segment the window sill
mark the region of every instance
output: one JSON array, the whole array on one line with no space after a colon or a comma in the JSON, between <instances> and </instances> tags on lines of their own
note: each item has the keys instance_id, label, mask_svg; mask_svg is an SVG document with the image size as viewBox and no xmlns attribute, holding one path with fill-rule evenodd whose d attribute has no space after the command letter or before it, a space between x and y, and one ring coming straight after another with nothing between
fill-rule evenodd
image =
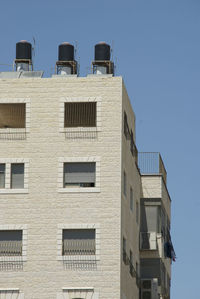
<instances>
[{"instance_id":1,"label":"window sill","mask_svg":"<svg viewBox=\"0 0 200 299\"><path fill-rule=\"evenodd\" d=\"M26 133L27 131L27 129L25 128L0 128L0 133Z\"/></svg>"},{"instance_id":2,"label":"window sill","mask_svg":"<svg viewBox=\"0 0 200 299\"><path fill-rule=\"evenodd\" d=\"M58 256L57 260L62 261L74 261L81 262L79 261L85 262L96 261L100 260L99 256L97 255L68 255L64 256Z\"/></svg>"},{"instance_id":3,"label":"window sill","mask_svg":"<svg viewBox=\"0 0 200 299\"><path fill-rule=\"evenodd\" d=\"M85 187L81 187L79 188L59 188L58 191L60 193L98 193L100 192L100 188L96 187L88 187L90 188Z\"/></svg>"},{"instance_id":4,"label":"window sill","mask_svg":"<svg viewBox=\"0 0 200 299\"><path fill-rule=\"evenodd\" d=\"M0 194L25 194L29 193L28 190L29 189L0 189Z\"/></svg>"},{"instance_id":5,"label":"window sill","mask_svg":"<svg viewBox=\"0 0 200 299\"><path fill-rule=\"evenodd\" d=\"M27 260L27 257L25 256L0 256L0 262L23 262Z\"/></svg>"},{"instance_id":6,"label":"window sill","mask_svg":"<svg viewBox=\"0 0 200 299\"><path fill-rule=\"evenodd\" d=\"M101 131L96 127L67 127L63 128L61 132L94 132Z\"/></svg>"}]
</instances>

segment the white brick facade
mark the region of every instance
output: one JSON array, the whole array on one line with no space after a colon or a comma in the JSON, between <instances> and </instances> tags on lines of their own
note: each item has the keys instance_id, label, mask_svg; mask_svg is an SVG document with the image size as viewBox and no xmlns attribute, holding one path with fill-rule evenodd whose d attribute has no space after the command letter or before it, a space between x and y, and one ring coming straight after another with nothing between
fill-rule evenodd
<instances>
[{"instance_id":1,"label":"white brick facade","mask_svg":"<svg viewBox=\"0 0 200 299\"><path fill-rule=\"evenodd\" d=\"M139 290L135 277L130 275L130 268L122 261L122 239L126 237L127 253L133 252L133 265L135 269L140 260L139 251L139 202L141 196L168 196L162 187L161 178L142 180L137 165L136 158L130 153L130 140L126 140L123 133L123 116L125 110L135 140L135 117L121 77L101 76L91 76L86 78L72 77L67 77L15 79L0 79L0 103L26 103L26 129L0 129L0 163L6 163L5 188L0 189L0 230L23 229L23 251L22 258L23 264L20 268L0 267L0 296L12 288L19 290L18 299L72 299L76 298L87 299L139 299ZM96 253L94 259L87 260L87 256L83 257L77 256L70 257L62 255L62 234L64 229L95 229L95 241ZM96 102L96 127L64 128L64 107L66 102ZM95 187L63 188L63 165L68 162L95 162ZM24 176L24 189L11 189L10 167L12 163L24 163L25 167ZM126 198L123 194L123 173L125 169L127 179ZM133 191L133 212L130 208L130 187ZM136 203L138 203L138 218L136 214ZM18 133L25 133L20 138Z\"/></svg>"}]
</instances>

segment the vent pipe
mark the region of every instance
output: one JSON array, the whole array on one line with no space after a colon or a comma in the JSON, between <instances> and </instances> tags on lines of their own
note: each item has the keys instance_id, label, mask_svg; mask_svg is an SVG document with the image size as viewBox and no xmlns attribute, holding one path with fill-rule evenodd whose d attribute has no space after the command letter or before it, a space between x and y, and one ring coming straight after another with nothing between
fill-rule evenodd
<instances>
[{"instance_id":1,"label":"vent pipe","mask_svg":"<svg viewBox=\"0 0 200 299\"><path fill-rule=\"evenodd\" d=\"M31 43L30 43L25 40L21 40L20 42L16 43L16 60L15 58L16 71L28 71L32 70L32 47Z\"/></svg>"},{"instance_id":2,"label":"vent pipe","mask_svg":"<svg viewBox=\"0 0 200 299\"><path fill-rule=\"evenodd\" d=\"M93 73L98 75L109 74L114 74L114 65L112 61L110 61L110 54L111 52L110 45L109 45L104 42L99 42L99 43L95 45L95 52L94 59L96 59L92 62L93 68Z\"/></svg>"},{"instance_id":3,"label":"vent pipe","mask_svg":"<svg viewBox=\"0 0 200 299\"><path fill-rule=\"evenodd\" d=\"M77 74L77 63L74 58L74 46L67 42L63 42L65 43L60 44L58 48L58 61L56 62L57 70L57 74L64 75L70 75Z\"/></svg>"}]
</instances>

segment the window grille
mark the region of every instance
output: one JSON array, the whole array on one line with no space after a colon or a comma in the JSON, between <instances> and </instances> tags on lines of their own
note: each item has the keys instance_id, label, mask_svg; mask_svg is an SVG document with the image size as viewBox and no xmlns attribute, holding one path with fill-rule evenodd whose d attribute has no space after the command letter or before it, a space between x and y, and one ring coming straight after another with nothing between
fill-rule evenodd
<instances>
[{"instance_id":1,"label":"window grille","mask_svg":"<svg viewBox=\"0 0 200 299\"><path fill-rule=\"evenodd\" d=\"M64 123L64 127L95 127L96 125L96 102L77 102L73 103L65 103L65 112Z\"/></svg>"},{"instance_id":2,"label":"window grille","mask_svg":"<svg viewBox=\"0 0 200 299\"><path fill-rule=\"evenodd\" d=\"M63 230L63 250L62 254L65 255L95 255L95 230L93 229L67 229Z\"/></svg>"},{"instance_id":3,"label":"window grille","mask_svg":"<svg viewBox=\"0 0 200 299\"><path fill-rule=\"evenodd\" d=\"M0 104L0 128L25 128L26 110L26 104L21 104L15 103L13 104L9 103L7 104Z\"/></svg>"}]
</instances>

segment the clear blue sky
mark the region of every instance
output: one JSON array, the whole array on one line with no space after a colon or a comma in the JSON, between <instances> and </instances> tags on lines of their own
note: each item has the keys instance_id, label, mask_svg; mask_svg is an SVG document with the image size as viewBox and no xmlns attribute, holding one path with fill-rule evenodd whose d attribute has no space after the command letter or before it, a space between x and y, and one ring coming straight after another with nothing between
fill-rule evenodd
<instances>
[{"instance_id":1,"label":"clear blue sky","mask_svg":"<svg viewBox=\"0 0 200 299\"><path fill-rule=\"evenodd\" d=\"M93 0L33 0L0 0L0 34L1 38L0 63L12 64L15 54L15 43L24 38L31 42L34 35L36 42L35 69L46 71L44 76L49 76L53 71L57 57L57 47L62 41L78 42L78 56L80 56L81 76L85 76L93 58L93 45L99 41L105 41L114 45L114 56L117 67L117 75L123 75L136 116L137 123L137 144L139 151L161 151L168 173L168 186L172 200L172 234L174 246L178 257L177 262L172 265L172 299L199 299L199 267L200 239L199 235L200 221L199 179L200 173L200 140L199 136L200 122L200 26L200 0L103 0L99 1ZM0 66L0 72L9 68Z\"/></svg>"}]
</instances>

